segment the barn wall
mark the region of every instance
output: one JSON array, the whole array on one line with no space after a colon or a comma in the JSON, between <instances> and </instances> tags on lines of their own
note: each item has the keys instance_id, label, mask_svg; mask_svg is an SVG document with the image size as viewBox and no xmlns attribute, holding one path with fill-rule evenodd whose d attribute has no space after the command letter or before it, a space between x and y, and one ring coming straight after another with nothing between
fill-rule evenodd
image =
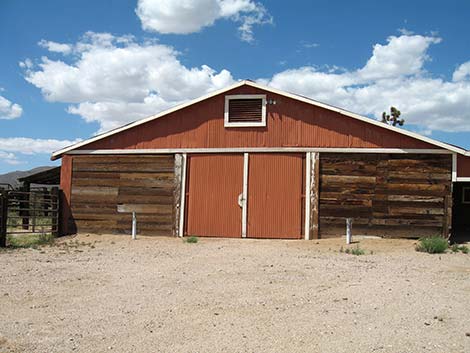
<instances>
[{"instance_id":1,"label":"barn wall","mask_svg":"<svg viewBox=\"0 0 470 353\"><path fill-rule=\"evenodd\" d=\"M60 214L59 231L61 235L73 234L75 231L73 221L71 218L70 202L71 198L72 176L72 167L73 157L68 155L64 155L61 162L60 181L60 187L61 191L60 200L60 206L61 210Z\"/></svg>"},{"instance_id":2,"label":"barn wall","mask_svg":"<svg viewBox=\"0 0 470 353\"><path fill-rule=\"evenodd\" d=\"M170 148L219 148L242 147L324 147L353 148L437 148L427 143L335 112L249 86L243 86L208 99L157 119L84 146L80 149L147 149ZM267 105L267 127L224 128L224 111L224 97L231 94L266 94L268 99L276 99L276 105Z\"/></svg>"},{"instance_id":3,"label":"barn wall","mask_svg":"<svg viewBox=\"0 0 470 353\"><path fill-rule=\"evenodd\" d=\"M461 155L457 155L457 177L470 177L470 157Z\"/></svg>"},{"instance_id":4,"label":"barn wall","mask_svg":"<svg viewBox=\"0 0 470 353\"><path fill-rule=\"evenodd\" d=\"M150 156L118 156L75 156L73 160L72 176L71 205L72 216L78 232L111 233L131 233L131 213L117 213L117 204L123 204L137 208L137 230L139 234L158 235L172 235L174 230L174 186L175 182L174 161L174 155Z\"/></svg>"},{"instance_id":5,"label":"barn wall","mask_svg":"<svg viewBox=\"0 0 470 353\"><path fill-rule=\"evenodd\" d=\"M320 153L320 204L319 208L320 224L320 234L322 238L345 234L345 218L353 218L353 233L376 235L388 237L416 237L441 234L447 236L450 225L452 199L451 184L452 156L448 155L336 154Z\"/></svg>"}]
</instances>

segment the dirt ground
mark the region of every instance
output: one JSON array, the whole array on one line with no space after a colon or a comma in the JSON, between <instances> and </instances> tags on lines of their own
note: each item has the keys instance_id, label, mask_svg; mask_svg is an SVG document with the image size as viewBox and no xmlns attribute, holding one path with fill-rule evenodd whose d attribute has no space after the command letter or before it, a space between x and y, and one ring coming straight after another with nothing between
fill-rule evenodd
<instances>
[{"instance_id":1,"label":"dirt ground","mask_svg":"<svg viewBox=\"0 0 470 353\"><path fill-rule=\"evenodd\" d=\"M196 244L184 243L181 239L140 237L135 242L124 236L82 235L62 240L59 245L37 249L0 251L0 352L313 352L470 352L470 254L454 254L432 255L414 252L414 241L404 240L360 239L360 247L367 250L367 255L355 256L340 252L344 239L313 241L296 241L233 239L202 239Z\"/></svg>"}]
</instances>

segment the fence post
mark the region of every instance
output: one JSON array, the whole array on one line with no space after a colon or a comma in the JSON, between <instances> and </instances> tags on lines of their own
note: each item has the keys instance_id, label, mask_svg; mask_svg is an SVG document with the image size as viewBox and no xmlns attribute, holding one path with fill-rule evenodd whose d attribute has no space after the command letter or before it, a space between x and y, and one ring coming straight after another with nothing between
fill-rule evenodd
<instances>
[{"instance_id":1,"label":"fence post","mask_svg":"<svg viewBox=\"0 0 470 353\"><path fill-rule=\"evenodd\" d=\"M0 247L6 247L6 241L7 225L8 203L8 191L6 190L0 190Z\"/></svg>"},{"instance_id":2,"label":"fence post","mask_svg":"<svg viewBox=\"0 0 470 353\"><path fill-rule=\"evenodd\" d=\"M51 188L51 211L52 209L51 215L52 231L52 235L53 237L57 237L59 233L59 197L60 199L59 191L58 187L55 187Z\"/></svg>"}]
</instances>

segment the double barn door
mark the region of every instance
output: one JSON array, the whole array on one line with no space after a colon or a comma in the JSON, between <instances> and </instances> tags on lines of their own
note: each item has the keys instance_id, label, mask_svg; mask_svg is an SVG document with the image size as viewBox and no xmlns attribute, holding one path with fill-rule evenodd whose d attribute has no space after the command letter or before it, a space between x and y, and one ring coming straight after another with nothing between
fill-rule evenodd
<instances>
[{"instance_id":1,"label":"double barn door","mask_svg":"<svg viewBox=\"0 0 470 353\"><path fill-rule=\"evenodd\" d=\"M243 154L209 154L188 156L188 177L186 199L186 235L227 237L272 238L298 239L302 237L303 185L303 160L301 154L274 153L248 153Z\"/></svg>"}]
</instances>

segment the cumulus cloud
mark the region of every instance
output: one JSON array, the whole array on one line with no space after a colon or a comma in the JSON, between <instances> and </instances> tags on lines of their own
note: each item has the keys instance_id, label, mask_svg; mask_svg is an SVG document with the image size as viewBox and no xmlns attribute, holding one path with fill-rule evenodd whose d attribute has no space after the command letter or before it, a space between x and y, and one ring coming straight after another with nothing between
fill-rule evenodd
<instances>
[{"instance_id":1,"label":"cumulus cloud","mask_svg":"<svg viewBox=\"0 0 470 353\"><path fill-rule=\"evenodd\" d=\"M31 61L24 64L25 78L41 90L45 98L52 102L69 103L68 112L79 115L88 122L98 122L101 132L140 118L155 114L165 109L231 84L234 80L230 72L224 69L217 72L208 66L188 67L180 62L178 53L171 47L153 42L139 42L131 36L117 37L107 33L87 33L79 42L72 45L73 56L64 56L64 60L53 60L44 56L36 67ZM441 38L431 35L402 34L389 37L385 43L375 45L372 49L371 56L363 66L355 69L338 68L332 63L321 68L310 66L286 69L264 79L257 79L261 83L302 95L372 117L378 117L392 105L400 108L407 123L418 125L418 129L429 134L434 130L447 131L470 131L470 61L456 67L452 80L436 77L425 69L426 62L431 59L428 54L429 47L440 42Z\"/></svg>"},{"instance_id":2,"label":"cumulus cloud","mask_svg":"<svg viewBox=\"0 0 470 353\"><path fill-rule=\"evenodd\" d=\"M229 19L239 23L239 32L242 40L249 42L254 41L253 32L253 26L272 23L272 18L262 4L251 0L185 0L181 1L167 0L139 0L137 5L136 12L141 21L144 30L153 31L161 33L165 33L186 34L200 31L203 27L212 26L217 19Z\"/></svg>"},{"instance_id":3,"label":"cumulus cloud","mask_svg":"<svg viewBox=\"0 0 470 353\"><path fill-rule=\"evenodd\" d=\"M470 61L460 65L455 71L453 74L453 81L456 82L467 80L469 80L470 78Z\"/></svg>"},{"instance_id":4,"label":"cumulus cloud","mask_svg":"<svg viewBox=\"0 0 470 353\"><path fill-rule=\"evenodd\" d=\"M59 43L51 41L42 40L38 43L41 47L45 48L51 52L55 52L59 53L66 54L70 53L72 50L72 46L69 44Z\"/></svg>"},{"instance_id":5,"label":"cumulus cloud","mask_svg":"<svg viewBox=\"0 0 470 353\"><path fill-rule=\"evenodd\" d=\"M21 164L21 161L18 160L15 154L7 152L1 151L0 152L0 162L2 162L11 165L16 165Z\"/></svg>"},{"instance_id":6,"label":"cumulus cloud","mask_svg":"<svg viewBox=\"0 0 470 353\"><path fill-rule=\"evenodd\" d=\"M24 137L12 137L10 138L0 138L0 151L7 152L27 154L29 155L36 154L48 154L52 152L81 141L80 139L74 140L41 139L37 139Z\"/></svg>"},{"instance_id":7,"label":"cumulus cloud","mask_svg":"<svg viewBox=\"0 0 470 353\"><path fill-rule=\"evenodd\" d=\"M433 130L449 131L470 131L470 64L466 63L458 67L451 81L433 77L424 67L426 61L430 59L427 53L429 47L442 41L439 37L408 34L389 37L386 44L375 44L372 55L363 67L355 70L338 71L322 70L310 66L286 70L276 74L270 78L259 81L277 88L300 94L362 114L377 117L391 106L397 106L402 112L407 124L417 124L428 134Z\"/></svg>"},{"instance_id":8,"label":"cumulus cloud","mask_svg":"<svg viewBox=\"0 0 470 353\"><path fill-rule=\"evenodd\" d=\"M74 140L40 139L36 139L24 137L12 137L8 138L0 138L0 161L12 165L22 164L21 158L18 158L18 154L28 155L45 154L49 154L54 151L58 150L62 148L81 141L80 139Z\"/></svg>"},{"instance_id":9,"label":"cumulus cloud","mask_svg":"<svg viewBox=\"0 0 470 353\"><path fill-rule=\"evenodd\" d=\"M13 119L17 118L21 116L23 111L22 107L18 104L13 103L4 97L0 95L0 119Z\"/></svg>"},{"instance_id":10,"label":"cumulus cloud","mask_svg":"<svg viewBox=\"0 0 470 353\"><path fill-rule=\"evenodd\" d=\"M227 86L234 81L227 69L217 72L208 66L194 67L185 67L178 59L179 54L171 47L152 42L138 42L131 36L117 37L107 33L98 33L88 32L72 49L75 54L70 62L43 57L37 67L25 67L25 79L40 89L47 101L69 103L68 112L82 116L87 122L99 122L101 132L152 114L214 90Z\"/></svg>"}]
</instances>

